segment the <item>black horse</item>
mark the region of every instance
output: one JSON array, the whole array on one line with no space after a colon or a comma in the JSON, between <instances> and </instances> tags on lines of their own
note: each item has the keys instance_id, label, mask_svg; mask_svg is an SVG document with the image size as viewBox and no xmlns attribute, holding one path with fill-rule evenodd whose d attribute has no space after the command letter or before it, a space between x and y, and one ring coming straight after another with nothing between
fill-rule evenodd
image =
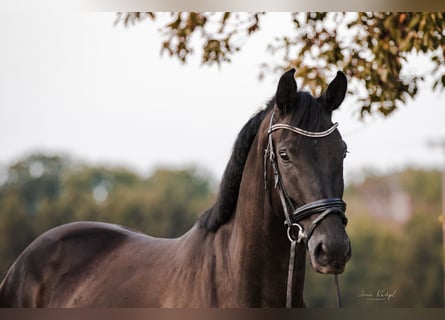
<instances>
[{"instance_id":1,"label":"black horse","mask_svg":"<svg viewBox=\"0 0 445 320\"><path fill-rule=\"evenodd\" d=\"M216 203L203 213L194 227L181 237L174 239L154 238L117 225L93 222L76 222L57 227L43 234L28 246L10 268L0 284L0 306L5 307L283 307L287 304L294 307L304 307L303 290L306 251L314 269L323 274L341 274L351 254L350 242L345 230L345 203L341 200L343 193L343 162L346 152L346 146L331 118L331 114L343 101L347 88L347 78L340 71L321 97L315 98L308 93L297 91L293 70L289 70L280 79L275 97L245 124L236 140L232 154L222 179Z\"/></svg>"}]
</instances>

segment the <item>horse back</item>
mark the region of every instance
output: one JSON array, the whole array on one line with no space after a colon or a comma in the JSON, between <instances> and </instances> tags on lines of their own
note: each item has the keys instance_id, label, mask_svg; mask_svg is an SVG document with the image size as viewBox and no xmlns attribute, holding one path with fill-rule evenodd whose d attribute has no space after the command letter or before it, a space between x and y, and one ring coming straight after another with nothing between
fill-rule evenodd
<instances>
[{"instance_id":1,"label":"horse back","mask_svg":"<svg viewBox=\"0 0 445 320\"><path fill-rule=\"evenodd\" d=\"M6 274L0 284L0 307L38 307L63 305L65 300L72 294L67 288L76 288L86 279L93 269L97 269L105 257L113 254L131 238L141 234L119 226L105 223L93 222L76 222L56 227L43 234L35 240L25 249Z\"/></svg>"}]
</instances>

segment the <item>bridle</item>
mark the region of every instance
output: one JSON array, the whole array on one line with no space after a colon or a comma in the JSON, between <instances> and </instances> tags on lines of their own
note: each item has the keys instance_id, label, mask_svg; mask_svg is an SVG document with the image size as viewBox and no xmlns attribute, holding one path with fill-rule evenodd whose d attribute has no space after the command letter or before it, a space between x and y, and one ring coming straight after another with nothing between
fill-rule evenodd
<instances>
[{"instance_id":1,"label":"bridle","mask_svg":"<svg viewBox=\"0 0 445 320\"><path fill-rule=\"evenodd\" d=\"M285 217L285 224L287 227L287 235L291 243L287 285L286 308L292 308L292 284L295 256L296 244L303 241L307 247L311 237L318 224L330 214L338 214L341 218L344 225L347 225L347 218L345 214L346 208L346 204L341 198L329 198L317 200L306 204L300 207L295 208L286 191L280 173L278 169L272 136L272 132L279 130L288 130L306 137L313 138L320 138L328 136L336 130L338 123L333 124L329 129L319 132L314 132L308 131L286 124L273 124L274 113L272 113L269 126L267 133L268 137L268 143L264 155L264 173L265 189L267 190L268 186L267 177L267 161L268 159L273 169L274 179L274 188L278 190ZM300 222L302 220L318 213L318 217L313 221L308 231L305 231ZM335 275L335 280L337 295L337 304L341 308L340 294L337 275Z\"/></svg>"}]
</instances>

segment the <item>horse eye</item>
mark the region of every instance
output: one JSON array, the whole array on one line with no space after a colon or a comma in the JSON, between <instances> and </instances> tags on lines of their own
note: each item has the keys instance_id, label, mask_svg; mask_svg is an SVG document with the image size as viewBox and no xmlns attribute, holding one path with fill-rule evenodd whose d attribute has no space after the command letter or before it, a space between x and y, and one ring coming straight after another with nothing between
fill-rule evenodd
<instances>
[{"instance_id":1,"label":"horse eye","mask_svg":"<svg viewBox=\"0 0 445 320\"><path fill-rule=\"evenodd\" d=\"M279 153L280 158L284 161L289 161L289 157L286 151L282 150L280 150Z\"/></svg>"}]
</instances>

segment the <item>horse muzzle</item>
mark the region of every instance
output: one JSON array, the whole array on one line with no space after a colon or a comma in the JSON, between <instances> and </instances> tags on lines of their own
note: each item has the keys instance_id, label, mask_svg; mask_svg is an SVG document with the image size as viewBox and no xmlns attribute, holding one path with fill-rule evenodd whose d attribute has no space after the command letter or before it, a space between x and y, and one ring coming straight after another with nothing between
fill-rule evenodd
<instances>
[{"instance_id":1,"label":"horse muzzle","mask_svg":"<svg viewBox=\"0 0 445 320\"><path fill-rule=\"evenodd\" d=\"M343 273L346 263L350 260L352 253L350 241L344 229L344 226L339 223L338 218L333 215L330 219L326 219L320 229L315 231L307 246L312 266L317 272L324 274L338 274Z\"/></svg>"}]
</instances>

